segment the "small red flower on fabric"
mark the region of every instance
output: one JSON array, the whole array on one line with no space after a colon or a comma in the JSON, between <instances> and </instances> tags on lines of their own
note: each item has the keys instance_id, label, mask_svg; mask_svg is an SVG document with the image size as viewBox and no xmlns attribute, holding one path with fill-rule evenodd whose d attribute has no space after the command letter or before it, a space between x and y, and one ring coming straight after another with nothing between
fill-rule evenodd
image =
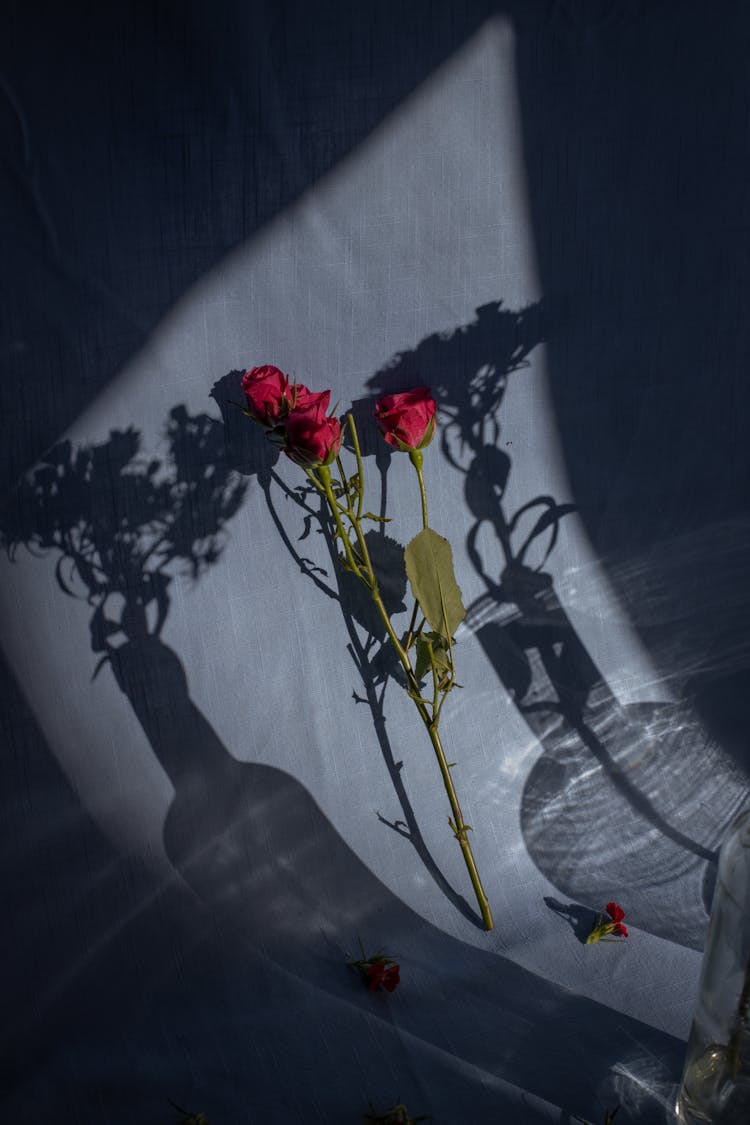
<instances>
[{"instance_id":1,"label":"small red flower on fabric","mask_svg":"<svg viewBox=\"0 0 750 1125\"><path fill-rule=\"evenodd\" d=\"M389 967L382 961L374 961L365 968L365 974L370 991L374 991L381 987L389 992L394 991L400 980L400 968L397 964L393 964Z\"/></svg>"},{"instance_id":2,"label":"small red flower on fabric","mask_svg":"<svg viewBox=\"0 0 750 1125\"><path fill-rule=\"evenodd\" d=\"M613 901L609 901L606 906L604 915L599 916L595 925L586 940L586 944L629 937L628 930L622 921L625 916L624 909Z\"/></svg>"},{"instance_id":3,"label":"small red flower on fabric","mask_svg":"<svg viewBox=\"0 0 750 1125\"><path fill-rule=\"evenodd\" d=\"M394 959L380 953L370 958L364 958L354 961L348 962L349 966L355 969L367 985L370 991L376 991L381 988L390 993L394 991L400 982L400 967Z\"/></svg>"}]
</instances>

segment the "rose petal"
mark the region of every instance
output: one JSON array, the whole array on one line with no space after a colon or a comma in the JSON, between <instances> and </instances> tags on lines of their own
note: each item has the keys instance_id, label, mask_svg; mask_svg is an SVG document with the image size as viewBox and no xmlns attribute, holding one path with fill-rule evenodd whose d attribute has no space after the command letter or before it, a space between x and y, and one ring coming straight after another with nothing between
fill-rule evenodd
<instances>
[{"instance_id":1,"label":"rose petal","mask_svg":"<svg viewBox=\"0 0 750 1125\"><path fill-rule=\"evenodd\" d=\"M625 911L616 903L612 901L606 905L606 913L611 917L614 922L620 922L625 916Z\"/></svg>"},{"instance_id":2,"label":"rose petal","mask_svg":"<svg viewBox=\"0 0 750 1125\"><path fill-rule=\"evenodd\" d=\"M374 962L367 967L366 974L368 982L368 986L370 990L378 990L385 970L381 962Z\"/></svg>"},{"instance_id":3,"label":"rose petal","mask_svg":"<svg viewBox=\"0 0 750 1125\"><path fill-rule=\"evenodd\" d=\"M393 992L400 982L400 967L397 965L392 965L385 973L383 977L382 984L383 988L389 992Z\"/></svg>"},{"instance_id":4,"label":"rose petal","mask_svg":"<svg viewBox=\"0 0 750 1125\"><path fill-rule=\"evenodd\" d=\"M303 384L297 384L293 389L293 410L299 412L309 412L314 411L318 419L322 419L325 415L329 405L331 392L329 389L322 392L312 392Z\"/></svg>"}]
</instances>

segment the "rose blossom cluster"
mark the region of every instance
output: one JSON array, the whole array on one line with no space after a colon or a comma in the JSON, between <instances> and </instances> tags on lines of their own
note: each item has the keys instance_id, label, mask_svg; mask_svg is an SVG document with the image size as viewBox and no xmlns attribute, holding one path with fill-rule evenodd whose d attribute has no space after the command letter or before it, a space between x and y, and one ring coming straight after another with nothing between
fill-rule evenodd
<instances>
[{"instance_id":1,"label":"rose blossom cluster","mask_svg":"<svg viewBox=\"0 0 750 1125\"><path fill-rule=\"evenodd\" d=\"M330 400L330 390L314 393L301 383L291 382L280 369L271 364L247 370L241 380L247 406L245 413L265 429L270 440L281 448L290 459L305 468L331 464L339 453L341 441L341 427L337 418L326 414Z\"/></svg>"},{"instance_id":2,"label":"rose blossom cluster","mask_svg":"<svg viewBox=\"0 0 750 1125\"><path fill-rule=\"evenodd\" d=\"M272 365L263 365L246 371L241 382L246 400L246 414L265 429L270 440L281 448L290 459L305 468L330 465L339 454L342 435L341 425L336 417L327 415L331 391L312 392L305 385L290 380L279 368ZM397 449L410 452L424 448L433 439L436 423L436 404L428 387L417 387L405 392L383 396L375 405L375 417L387 443Z\"/></svg>"}]
</instances>

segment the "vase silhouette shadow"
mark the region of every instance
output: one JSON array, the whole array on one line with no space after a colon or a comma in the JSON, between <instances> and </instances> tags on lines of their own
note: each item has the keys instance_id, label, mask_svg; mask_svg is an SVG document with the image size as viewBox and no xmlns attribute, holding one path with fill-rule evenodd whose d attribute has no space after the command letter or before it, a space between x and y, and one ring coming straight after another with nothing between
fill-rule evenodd
<instances>
[{"instance_id":1,"label":"vase silhouette shadow","mask_svg":"<svg viewBox=\"0 0 750 1125\"><path fill-rule=\"evenodd\" d=\"M535 864L561 892L597 910L616 893L628 896L629 917L634 925L698 949L702 946L715 871L716 851L723 829L746 790L728 760L686 707L657 702L623 706L591 656L560 601L545 564L556 545L562 520L575 508L548 495L536 495L511 515L505 512L505 496L512 465L509 442L501 443L500 413L509 377L522 378L531 351L544 337L541 304L514 312L495 302L476 309L476 320L449 333L432 334L410 351L399 354L369 381L377 391L396 391L419 382L431 382L445 423L439 431L444 458L464 477L464 496L474 522L467 536L467 553L486 590L468 607L466 623L542 749L527 778L520 809L524 841Z\"/></svg>"},{"instance_id":2,"label":"vase silhouette shadow","mask_svg":"<svg viewBox=\"0 0 750 1125\"><path fill-rule=\"evenodd\" d=\"M175 791L164 825L164 844L171 863L200 899L222 910L240 909L244 929L260 942L271 933L276 948L319 940L321 928L330 927L336 911L331 900L332 885L314 876L314 870L304 859L315 804L296 780L274 767L240 762L229 754L205 716L190 698L186 674L178 655L156 635L149 634L129 640L108 655L115 679L131 706ZM316 839L324 850L326 834L325 823L316 825Z\"/></svg>"},{"instance_id":3,"label":"vase silhouette shadow","mask_svg":"<svg viewBox=\"0 0 750 1125\"><path fill-rule=\"evenodd\" d=\"M550 497L537 497L508 519L502 505L511 460L502 450L480 448L467 472L466 497L476 521L468 536L468 552L488 591L467 610L467 626L474 631L494 669L544 750L525 782L521 808L522 829L529 853L546 876L565 893L596 908L617 893L628 899L628 914L632 924L697 949L702 948L716 866L716 848L745 788L738 779L731 794L733 774L730 764L685 705L658 702L622 705L587 650L555 592L553 579L542 567L554 547L554 528L572 507L556 505ZM500 547L501 570L497 581L487 571L477 546L480 528L489 521ZM537 538L550 535L541 565L529 565L525 554ZM521 525L518 516L531 517L535 509L542 511L519 548L512 545Z\"/></svg>"},{"instance_id":4,"label":"vase silhouette shadow","mask_svg":"<svg viewBox=\"0 0 750 1125\"><path fill-rule=\"evenodd\" d=\"M603 1071L634 1048L658 1054L668 1072L677 1073L683 1049L679 1041L620 1014L613 1031L611 1010L556 986L504 957L474 948L440 931L389 891L349 847L298 780L275 767L234 760L189 694L188 680L178 656L156 635L146 634L130 639L108 654L111 669L175 789L164 827L164 845L174 869L235 940L250 942L289 974L315 986L321 994L319 1029L335 1039L335 1007L326 1006L321 997L355 1006L459 1060L558 1104L563 1090L571 1110L600 1096ZM370 949L384 949L400 960L403 980L396 995L371 994L344 963L357 954L357 937Z\"/></svg>"},{"instance_id":5,"label":"vase silhouette shadow","mask_svg":"<svg viewBox=\"0 0 750 1125\"><path fill-rule=\"evenodd\" d=\"M627 899L629 920L634 925L700 950L702 946L710 903L710 889L725 817L733 815L710 776L713 768L726 786L728 766L686 707L659 702L622 705L592 658L557 596L551 575L542 568L556 543L559 522L574 508L540 495L508 518L502 505L512 461L503 450L479 446L466 474L466 500L476 520L468 536L468 553L488 592L469 607L466 621L544 751L527 776L521 803L521 824L527 849L541 871L564 893L597 909L615 893ZM499 545L499 579L493 580L478 548L481 527L489 523ZM532 565L526 556L535 551L543 560ZM707 793L716 798L706 810L701 803ZM535 520L523 538L524 521ZM687 758L691 772L682 772Z\"/></svg>"}]
</instances>

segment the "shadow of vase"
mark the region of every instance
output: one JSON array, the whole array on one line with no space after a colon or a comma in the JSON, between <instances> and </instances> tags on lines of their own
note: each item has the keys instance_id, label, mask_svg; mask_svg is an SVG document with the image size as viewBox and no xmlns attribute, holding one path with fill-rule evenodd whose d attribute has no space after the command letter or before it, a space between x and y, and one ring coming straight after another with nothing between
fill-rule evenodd
<instances>
[{"instance_id":1,"label":"shadow of vase","mask_svg":"<svg viewBox=\"0 0 750 1125\"><path fill-rule=\"evenodd\" d=\"M347 878L347 872L331 866L342 849L340 838L299 781L275 767L238 761L227 750L202 712L190 698L186 673L178 656L155 635L146 635L119 646L110 656L112 670L175 790L163 830L166 851L177 872L202 901L231 912L235 921L241 918L243 930L261 945L271 933L276 954L288 942L298 951L318 942L322 931L338 934L346 920L335 892L342 877L349 889L364 886L365 880ZM364 890L350 904L358 925L367 929L373 902ZM310 862L310 841L329 858L325 865Z\"/></svg>"},{"instance_id":2,"label":"shadow of vase","mask_svg":"<svg viewBox=\"0 0 750 1125\"><path fill-rule=\"evenodd\" d=\"M164 844L175 870L232 937L255 947L294 978L313 984L320 996L318 1031L336 1040L336 1003L351 1004L439 1051L460 1049L462 1061L558 1104L562 1090L571 1109L598 1097L601 1076L618 1054L628 1051L634 1042L661 1057L676 1074L682 1051L680 1042L627 1016L618 1015L616 1033L603 1036L612 1014L605 1007L551 983L496 953L477 949L435 928L385 887L348 846L301 783L275 767L234 760L191 697L185 672L177 655L154 634L131 639L110 653L111 669L176 791L164 825ZM345 965L361 936L369 950L384 949L400 959L403 981L395 997L371 994Z\"/></svg>"},{"instance_id":3,"label":"shadow of vase","mask_svg":"<svg viewBox=\"0 0 750 1125\"><path fill-rule=\"evenodd\" d=\"M600 685L589 696L585 722L562 717L542 735L543 752L528 775L522 796L521 821L525 843L536 865L561 892L598 910L613 896L627 903L628 921L636 927L695 950L703 949L715 878L717 851L728 823L745 800L746 786L740 777L734 779L718 746L709 739L696 717L684 706L654 702L612 707L608 691Z\"/></svg>"},{"instance_id":4,"label":"shadow of vase","mask_svg":"<svg viewBox=\"0 0 750 1125\"><path fill-rule=\"evenodd\" d=\"M503 411L509 381L531 376L529 356L545 335L541 305L514 312L495 302L477 309L475 319L449 333L429 335L410 351L399 354L369 381L378 390L397 390L429 376L442 412L440 443L445 460L464 477L465 504L473 520L466 539L468 558L486 590L468 607L466 623L541 749L523 787L520 816L525 847L538 869L560 892L598 911L615 894L627 900L629 921L640 928L693 948L702 948L715 873L717 848L725 827L746 797L746 785L721 747L708 737L690 709L655 701L630 707L619 702L616 683L609 685L558 596L546 564L557 545L564 519L576 510L574 503L558 502L545 478L543 491L529 490L529 498L514 510L511 503L518 490ZM542 415L524 419L524 424L549 427L549 420ZM514 421L518 425L520 399L516 398Z\"/></svg>"}]
</instances>

